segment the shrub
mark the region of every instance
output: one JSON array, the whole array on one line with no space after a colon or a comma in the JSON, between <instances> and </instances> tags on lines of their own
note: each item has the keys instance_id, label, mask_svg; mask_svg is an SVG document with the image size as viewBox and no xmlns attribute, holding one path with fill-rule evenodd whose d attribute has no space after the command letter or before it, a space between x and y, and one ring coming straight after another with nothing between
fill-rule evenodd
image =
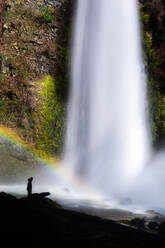
<instances>
[{"instance_id":1,"label":"shrub","mask_svg":"<svg viewBox=\"0 0 165 248\"><path fill-rule=\"evenodd\" d=\"M46 6L48 7L40 9L40 14L39 21L42 23L49 23L53 21L53 18L51 14L50 7Z\"/></svg>"}]
</instances>

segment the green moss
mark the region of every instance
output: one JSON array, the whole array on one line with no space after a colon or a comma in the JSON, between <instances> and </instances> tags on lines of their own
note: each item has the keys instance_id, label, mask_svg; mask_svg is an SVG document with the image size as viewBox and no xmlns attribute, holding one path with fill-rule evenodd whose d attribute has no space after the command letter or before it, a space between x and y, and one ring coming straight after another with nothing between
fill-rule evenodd
<instances>
[{"instance_id":1,"label":"green moss","mask_svg":"<svg viewBox=\"0 0 165 248\"><path fill-rule=\"evenodd\" d=\"M67 72L68 56L68 47L59 47L57 54L58 56L58 67L55 79L51 76L47 76L43 79L38 82L39 94L40 101L39 108L40 121L36 131L37 148L45 151L54 155L61 155L63 148L65 130L66 118L66 106L68 91L68 76Z\"/></svg>"},{"instance_id":2,"label":"green moss","mask_svg":"<svg viewBox=\"0 0 165 248\"><path fill-rule=\"evenodd\" d=\"M144 52L145 57L145 61L148 67L148 72L153 74L157 68L160 64L159 58L158 58L154 49L152 46L152 35L148 32L144 32L144 40L145 54Z\"/></svg>"},{"instance_id":3,"label":"green moss","mask_svg":"<svg viewBox=\"0 0 165 248\"><path fill-rule=\"evenodd\" d=\"M142 11L141 17L141 21L145 24L143 25L147 25L149 21L150 15L147 13L143 13Z\"/></svg>"},{"instance_id":4,"label":"green moss","mask_svg":"<svg viewBox=\"0 0 165 248\"><path fill-rule=\"evenodd\" d=\"M151 120L151 124L153 136L153 145L155 146L159 144L163 136L165 135L163 126L165 123L165 102L163 97L160 93L156 86L156 85L155 81L150 79L149 81L148 79L148 87L149 103Z\"/></svg>"},{"instance_id":5,"label":"green moss","mask_svg":"<svg viewBox=\"0 0 165 248\"><path fill-rule=\"evenodd\" d=\"M153 46L153 39L152 34L149 30L148 32L148 28L149 14L144 14L142 10L141 12L141 16L143 27L143 37L144 57L144 61L147 69L148 79L148 94L150 111L151 123L152 130L153 136L153 145L156 146L159 144L165 135L164 127L165 123L165 105L164 96L160 94L159 85L159 81L156 76L157 70L162 66L161 63L160 58L157 56L155 48Z\"/></svg>"},{"instance_id":6,"label":"green moss","mask_svg":"<svg viewBox=\"0 0 165 248\"><path fill-rule=\"evenodd\" d=\"M60 154L63 145L64 123L65 110L65 106L61 104L57 95L56 87L57 81L53 78L50 76L46 76L45 78L41 80L37 83L39 86L39 94L40 102L39 107L40 119L39 124L37 128L36 138L38 149L44 150L55 154Z\"/></svg>"}]
</instances>

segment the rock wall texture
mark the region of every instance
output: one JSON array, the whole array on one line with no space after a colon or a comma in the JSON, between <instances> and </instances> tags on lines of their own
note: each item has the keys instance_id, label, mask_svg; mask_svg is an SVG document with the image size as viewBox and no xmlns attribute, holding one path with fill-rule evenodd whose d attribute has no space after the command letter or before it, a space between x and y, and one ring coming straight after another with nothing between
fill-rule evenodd
<instances>
[{"instance_id":1,"label":"rock wall texture","mask_svg":"<svg viewBox=\"0 0 165 248\"><path fill-rule=\"evenodd\" d=\"M68 0L6 0L5 5L4 27L3 38L0 44L0 125L15 129L25 141L32 144L37 148L44 151L60 155L61 151L63 137L65 130L65 118L68 81L66 66L68 57L68 46L72 7L72 1Z\"/></svg>"}]
</instances>

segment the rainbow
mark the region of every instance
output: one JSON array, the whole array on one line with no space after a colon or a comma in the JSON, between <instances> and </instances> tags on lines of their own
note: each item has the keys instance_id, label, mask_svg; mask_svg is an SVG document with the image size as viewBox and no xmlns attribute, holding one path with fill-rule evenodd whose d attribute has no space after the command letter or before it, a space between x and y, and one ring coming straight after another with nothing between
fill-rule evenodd
<instances>
[{"instance_id":1,"label":"rainbow","mask_svg":"<svg viewBox=\"0 0 165 248\"><path fill-rule=\"evenodd\" d=\"M34 145L28 143L23 140L18 133L18 130L11 128L0 126L0 138L1 138L10 143L14 144L19 147L28 152L37 160L42 164L42 165L51 167L51 168L55 169L56 173L62 178L75 188L82 191L82 192L89 191L89 185L82 181L82 179L74 174L70 169L69 171L69 165L68 167L64 166L62 166L62 162L61 162L56 158L46 154L41 151L34 148Z\"/></svg>"},{"instance_id":2,"label":"rainbow","mask_svg":"<svg viewBox=\"0 0 165 248\"><path fill-rule=\"evenodd\" d=\"M49 164L53 166L53 165L58 167L59 166L58 159L49 155L46 154L40 150L35 149L33 144L30 144L26 142L21 138L16 129L12 128L4 127L5 126L0 126L0 138L1 138L5 140L10 143L14 144L19 147L20 147L31 154L38 160L44 163L45 164Z\"/></svg>"}]
</instances>

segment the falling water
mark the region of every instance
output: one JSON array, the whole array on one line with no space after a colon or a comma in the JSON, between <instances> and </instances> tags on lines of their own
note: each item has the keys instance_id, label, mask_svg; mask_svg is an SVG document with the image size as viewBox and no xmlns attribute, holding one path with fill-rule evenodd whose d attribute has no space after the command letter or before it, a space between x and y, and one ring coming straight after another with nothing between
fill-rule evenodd
<instances>
[{"instance_id":1,"label":"falling water","mask_svg":"<svg viewBox=\"0 0 165 248\"><path fill-rule=\"evenodd\" d=\"M71 80L72 82L68 112L68 123L65 159L74 172L106 194L118 193L127 190L133 180L147 163L150 157L150 145L146 94L146 86L142 56L139 24L137 6L136 0L78 0L75 24L73 47Z\"/></svg>"}]
</instances>

